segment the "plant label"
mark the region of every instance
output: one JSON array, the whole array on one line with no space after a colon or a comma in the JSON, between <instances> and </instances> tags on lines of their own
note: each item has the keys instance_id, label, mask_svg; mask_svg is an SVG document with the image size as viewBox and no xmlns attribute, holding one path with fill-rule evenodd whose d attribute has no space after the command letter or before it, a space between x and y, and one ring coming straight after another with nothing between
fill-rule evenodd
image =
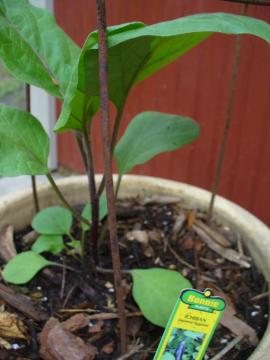
<instances>
[{"instance_id":1,"label":"plant label","mask_svg":"<svg viewBox=\"0 0 270 360\"><path fill-rule=\"evenodd\" d=\"M174 308L167 325L156 353L153 360L202 360L204 355L225 308L225 300L216 296L212 296L212 292L209 288L202 292L191 289L184 289L181 293L179 298Z\"/></svg>"}]
</instances>

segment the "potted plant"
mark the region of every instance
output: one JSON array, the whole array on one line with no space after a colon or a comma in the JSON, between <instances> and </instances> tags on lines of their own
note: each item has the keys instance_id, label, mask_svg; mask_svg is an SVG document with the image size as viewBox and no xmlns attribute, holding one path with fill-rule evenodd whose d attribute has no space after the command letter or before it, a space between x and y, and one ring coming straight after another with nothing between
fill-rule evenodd
<instances>
[{"instance_id":1,"label":"potted plant","mask_svg":"<svg viewBox=\"0 0 270 360\"><path fill-rule=\"evenodd\" d=\"M52 187L44 186L39 189L38 197L42 210L33 217L34 209L30 193L26 192L3 199L0 211L0 226L10 223L17 229L21 229L31 223L39 237L30 249L13 257L3 270L2 275L5 281L16 284L25 284L33 278L38 271L48 266L58 266L57 262L44 258L43 252L55 254L65 251L71 252L75 257L81 257L83 276L94 297L97 295L97 271L99 254L100 222L106 217L108 206L112 262L119 315L122 351L125 351L125 316L118 245L115 234L115 213L114 196L125 197L158 193L183 196L184 204L206 207L209 196L207 192L185 185L167 181L125 176L135 166L145 162L162 152L175 150L195 140L199 133L198 125L191 119L177 115L145 112L136 116L130 123L121 139L118 139L118 132L126 101L131 88L191 49L216 32L228 34L251 34L270 42L270 28L266 23L252 18L227 14L199 14L149 26L137 22L115 26L107 29L108 54L108 90L106 87L106 48L104 44L104 15L101 2L97 1L99 10L99 32L91 32L80 50L56 24L52 16L45 11L32 6L25 0L19 1L0 1L0 35L1 41L0 56L4 65L18 79L42 88L63 101L62 111L55 127L56 132L72 131L78 143L86 169L87 177L72 178L55 182L47 166L49 140L38 120L28 113L1 105L0 110L1 152L0 165L0 176L33 175L44 174ZM134 282L133 293L136 301L147 318L157 325L164 326L175 300L174 294L191 283L175 271L163 270L159 268L153 272L130 270ZM249 250L258 266L263 263L263 272L267 282L270 278L268 255L264 245L270 231L250 214L220 197L216 204L216 213L245 237ZM106 177L95 177L91 140L91 129L93 117L101 107L104 122L103 136ZM157 276L162 277L170 284L167 294L159 292L156 301L166 310L163 314L153 312L153 300L148 292ZM112 136L108 138L107 94L117 110ZM252 359L266 358L270 335L266 334ZM111 157L113 153L118 171L115 183L115 195L112 194L111 171ZM80 227L81 240L74 238L71 228L73 219ZM250 236L251 223L260 227L261 236ZM81 212L75 207L86 203ZM104 191L106 183L107 201ZM148 291L142 284L148 284ZM232 215L237 211L237 219ZM105 53L99 57L102 49Z\"/></svg>"}]
</instances>

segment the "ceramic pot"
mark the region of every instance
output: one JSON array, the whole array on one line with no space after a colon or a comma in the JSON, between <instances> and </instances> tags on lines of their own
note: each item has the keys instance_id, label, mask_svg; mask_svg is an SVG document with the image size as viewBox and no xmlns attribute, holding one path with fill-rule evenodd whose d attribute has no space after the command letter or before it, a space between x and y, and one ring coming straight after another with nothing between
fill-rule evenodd
<instances>
[{"instance_id":1,"label":"ceramic pot","mask_svg":"<svg viewBox=\"0 0 270 360\"><path fill-rule=\"evenodd\" d=\"M270 229L258 219L250 213L239 206L223 198L218 196L216 200L214 214L226 225L230 226L235 232L240 234L244 240L247 247L257 266L262 272L268 283L270 279ZM207 208L210 200L210 193L202 189L186 184L153 177L128 175L123 177L122 183L119 194L119 198L131 198L137 196L147 196L156 194L177 196L180 197L184 206L205 209ZM0 204L0 228L6 224L12 224L16 230L22 229L31 223L34 212L31 189L28 189L23 191L2 197ZM88 201L87 179L86 176L73 176L56 181L68 201L73 205L83 204ZM254 352L249 358L251 360L266 360L270 359L270 326L269 324L262 339ZM40 203L41 207L46 207L52 205L61 204L50 185L41 185L38 190ZM100 182L100 176L97 176L97 181Z\"/></svg>"}]
</instances>

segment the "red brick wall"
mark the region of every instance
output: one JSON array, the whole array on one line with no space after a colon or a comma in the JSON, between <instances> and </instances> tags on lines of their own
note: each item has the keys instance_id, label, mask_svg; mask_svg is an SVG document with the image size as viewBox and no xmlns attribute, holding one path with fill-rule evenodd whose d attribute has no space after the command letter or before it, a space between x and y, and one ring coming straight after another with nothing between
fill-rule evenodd
<instances>
[{"instance_id":1,"label":"red brick wall","mask_svg":"<svg viewBox=\"0 0 270 360\"><path fill-rule=\"evenodd\" d=\"M214 168L225 119L233 54L235 47L235 37L214 35L204 43L157 74L136 87L130 95L125 113L122 131L130 119L139 112L147 110L154 110L191 116L199 122L201 127L201 136L197 142L177 152L165 154L154 159L146 165L137 167L133 173L158 176L190 183L208 189L213 178ZM270 85L270 50L266 43L256 38L245 36L243 40L242 52L233 118L223 170L219 193L248 209L270 225L270 168L269 164L270 150L270 107L269 103ZM201 12L229 12L240 14L242 4L231 3L215 0L128 0L107 1L108 24L113 24L138 20L149 24ZM80 46L88 33L96 28L95 0L55 0L55 11L58 22ZM83 170L77 147L71 134L59 136L59 158L61 165L79 171ZM249 5L248 15L270 22L270 7ZM102 154L100 146L100 137L97 126L94 131L95 165L98 171L102 171Z\"/></svg>"}]
</instances>

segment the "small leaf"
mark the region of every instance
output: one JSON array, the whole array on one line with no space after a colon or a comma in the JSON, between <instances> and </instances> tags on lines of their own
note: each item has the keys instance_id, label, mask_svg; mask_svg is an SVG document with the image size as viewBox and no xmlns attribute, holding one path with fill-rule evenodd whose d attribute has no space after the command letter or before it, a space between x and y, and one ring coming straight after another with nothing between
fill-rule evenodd
<instances>
[{"instance_id":1,"label":"small leaf","mask_svg":"<svg viewBox=\"0 0 270 360\"><path fill-rule=\"evenodd\" d=\"M180 293L185 288L192 288L191 283L179 273L175 271L158 268L154 268L145 270L141 269L130 270L130 272L133 278L133 284L132 293L135 300L144 315L149 321L158 326L165 327L175 304Z\"/></svg>"},{"instance_id":2,"label":"small leaf","mask_svg":"<svg viewBox=\"0 0 270 360\"><path fill-rule=\"evenodd\" d=\"M67 245L76 249L79 249L81 246L81 242L77 240L73 240L69 242L68 241Z\"/></svg>"},{"instance_id":3,"label":"small leaf","mask_svg":"<svg viewBox=\"0 0 270 360\"><path fill-rule=\"evenodd\" d=\"M129 171L136 165L145 163L156 155L161 153L178 149L196 139L199 134L199 127L192 119L175 115L167 114L156 112L145 112L136 116L129 125L116 147L114 153L120 174L123 174Z\"/></svg>"},{"instance_id":4,"label":"small leaf","mask_svg":"<svg viewBox=\"0 0 270 360\"><path fill-rule=\"evenodd\" d=\"M105 192L103 192L99 199L99 221L101 221L107 214L107 203L106 196ZM90 221L92 220L91 211L91 207L90 203L87 203L84 208L82 212L82 216L86 219ZM89 225L82 223L82 227L83 231L87 231L89 229Z\"/></svg>"},{"instance_id":5,"label":"small leaf","mask_svg":"<svg viewBox=\"0 0 270 360\"><path fill-rule=\"evenodd\" d=\"M59 253L63 250L65 246L64 247L63 239L61 235L42 235L38 237L38 238L32 246L31 250L38 254L44 252L49 252L55 254Z\"/></svg>"},{"instance_id":6,"label":"small leaf","mask_svg":"<svg viewBox=\"0 0 270 360\"><path fill-rule=\"evenodd\" d=\"M47 260L43 257L39 255L32 251L28 251L19 254L12 258L8 264L5 267L2 273L3 277L7 282L15 284L23 284L29 281L42 269L47 266L53 265L53 263Z\"/></svg>"},{"instance_id":7,"label":"small leaf","mask_svg":"<svg viewBox=\"0 0 270 360\"><path fill-rule=\"evenodd\" d=\"M172 354L168 352L165 352L163 356L162 355L162 360L175 360L175 356Z\"/></svg>"},{"instance_id":8,"label":"small leaf","mask_svg":"<svg viewBox=\"0 0 270 360\"><path fill-rule=\"evenodd\" d=\"M49 207L42 210L35 216L32 222L32 226L34 230L40 234L51 235L63 235L69 233L72 223L72 215L69 210L62 207L54 206L56 207Z\"/></svg>"},{"instance_id":9,"label":"small leaf","mask_svg":"<svg viewBox=\"0 0 270 360\"><path fill-rule=\"evenodd\" d=\"M49 171L47 166L47 162L49 150L49 140L47 135L40 123L35 117L28 113L20 110L11 108L3 105L0 105L0 159L0 176L36 175L47 174Z\"/></svg>"}]
</instances>

